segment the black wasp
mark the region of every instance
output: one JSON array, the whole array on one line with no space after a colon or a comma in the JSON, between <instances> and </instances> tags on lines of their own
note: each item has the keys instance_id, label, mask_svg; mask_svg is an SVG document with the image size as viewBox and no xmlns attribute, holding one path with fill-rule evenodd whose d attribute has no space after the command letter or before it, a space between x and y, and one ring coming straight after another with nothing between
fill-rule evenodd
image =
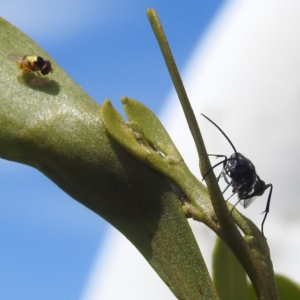
<instances>
[{"instance_id":1,"label":"black wasp","mask_svg":"<svg viewBox=\"0 0 300 300\"><path fill-rule=\"evenodd\" d=\"M261 231L264 236L263 227L269 210L272 192L273 188L272 184L266 184L257 174L254 166L252 162L240 153L236 151L235 147L227 136L220 127L206 116L202 114L205 118L218 128L219 130L231 145L234 151L234 153L228 158L224 155L211 155L218 157L224 157L225 159L217 164L207 171L203 178L205 178L209 172L219 165L223 163L223 168L218 179L223 176L225 181L228 185L223 193L224 193L230 185L232 188L232 196L228 200L236 193L238 197L238 203L242 204L245 209L255 200L256 196L262 196L266 190L270 188L267 202L263 220L261 226Z\"/></svg>"}]
</instances>

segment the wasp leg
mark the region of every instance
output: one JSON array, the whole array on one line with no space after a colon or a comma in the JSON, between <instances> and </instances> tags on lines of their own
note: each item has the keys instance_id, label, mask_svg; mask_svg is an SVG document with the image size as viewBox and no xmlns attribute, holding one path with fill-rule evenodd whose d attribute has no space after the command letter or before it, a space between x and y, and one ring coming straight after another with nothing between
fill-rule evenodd
<instances>
[{"instance_id":1,"label":"wasp leg","mask_svg":"<svg viewBox=\"0 0 300 300\"><path fill-rule=\"evenodd\" d=\"M208 156L213 156L217 158L223 157L224 158L227 160L227 156L225 155L218 155L212 154L208 154Z\"/></svg>"},{"instance_id":2,"label":"wasp leg","mask_svg":"<svg viewBox=\"0 0 300 300\"><path fill-rule=\"evenodd\" d=\"M224 168L222 171L223 177L225 181L228 185L232 186L232 182L230 181L229 180L227 175L225 171L224 172Z\"/></svg>"},{"instance_id":3,"label":"wasp leg","mask_svg":"<svg viewBox=\"0 0 300 300\"><path fill-rule=\"evenodd\" d=\"M272 194L273 186L272 184L268 184L266 185L264 190L268 189L270 186L270 191L269 193L267 202L265 211L262 213L265 213L263 220L261 224L261 231L263 236L264 236L263 227L267 216L269 212L269 210L271 199Z\"/></svg>"},{"instance_id":4,"label":"wasp leg","mask_svg":"<svg viewBox=\"0 0 300 300\"><path fill-rule=\"evenodd\" d=\"M222 171L217 178L218 183L219 181L223 174L222 175Z\"/></svg>"},{"instance_id":5,"label":"wasp leg","mask_svg":"<svg viewBox=\"0 0 300 300\"><path fill-rule=\"evenodd\" d=\"M261 231L263 236L265 237L263 230L264 224L266 220L267 216L269 212L270 205L273 188L273 185L271 184L264 184L264 182L259 179L262 184L262 186L261 186L252 193L247 195L247 196L240 199L239 200L234 206L233 208L242 200L246 200L254 197L262 195L268 188L270 188L270 192L269 193L267 202L266 207L264 213L263 211L264 215L263 220L261 224ZM238 187L230 198L225 201L228 201L237 191L238 193L239 189L244 185L242 185Z\"/></svg>"},{"instance_id":6,"label":"wasp leg","mask_svg":"<svg viewBox=\"0 0 300 300\"><path fill-rule=\"evenodd\" d=\"M231 210L231 214L232 212L240 201L240 198L234 205L232 209ZM231 195L230 199L232 197ZM234 195L234 194L233 193L233 195Z\"/></svg>"},{"instance_id":7,"label":"wasp leg","mask_svg":"<svg viewBox=\"0 0 300 300\"><path fill-rule=\"evenodd\" d=\"M237 193L238 193L242 186L243 187L245 184L246 183L242 184L237 188L233 188L232 194L226 201L226 202L230 199ZM244 199L243 197L243 199L239 199L233 207L231 211L232 213L232 211L240 201ZM227 177L223 177L227 179L224 180L231 186L232 186L232 184L228 182L228 178Z\"/></svg>"},{"instance_id":8,"label":"wasp leg","mask_svg":"<svg viewBox=\"0 0 300 300\"><path fill-rule=\"evenodd\" d=\"M223 190L222 194L224 194L231 185L229 183L226 188ZM227 200L226 199L226 201L227 201Z\"/></svg>"},{"instance_id":9,"label":"wasp leg","mask_svg":"<svg viewBox=\"0 0 300 300\"><path fill-rule=\"evenodd\" d=\"M239 191L235 191L226 201L227 202ZM241 199L237 200L239 201L233 206L235 207L237 203L239 203Z\"/></svg>"}]
</instances>

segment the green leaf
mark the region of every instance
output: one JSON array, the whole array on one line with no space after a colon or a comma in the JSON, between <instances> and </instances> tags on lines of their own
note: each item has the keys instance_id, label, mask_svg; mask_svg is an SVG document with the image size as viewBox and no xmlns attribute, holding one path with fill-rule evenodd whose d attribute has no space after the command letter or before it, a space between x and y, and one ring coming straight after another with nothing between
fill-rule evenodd
<instances>
[{"instance_id":1,"label":"green leaf","mask_svg":"<svg viewBox=\"0 0 300 300\"><path fill-rule=\"evenodd\" d=\"M180 185L184 192L191 194L190 190L197 190L198 181L190 180L194 184L186 183L190 188L185 189L185 185L181 185L179 178L183 181L186 180L192 176L185 165L181 157L161 124L151 111L141 104L136 101L123 97L122 101L125 107L125 112L131 122L125 123L120 114L116 111L108 100L104 102L101 108L101 117L107 131L111 137L126 149L130 153L140 161L151 167ZM167 225L162 234L161 244L157 245L157 249L164 248L165 254L171 257L184 257L184 261L178 262L176 268L181 266L181 262L186 268L189 260L191 262L190 269L184 277L180 279L181 285L186 281L190 281L192 276L194 283L191 291L186 285L180 294L180 298L184 299L182 292L192 292L197 285L197 297L206 295L210 297L217 297L213 287L205 265L200 252L191 260L191 256L195 250L191 242L184 241L181 239L192 239L191 231L188 233L189 226L183 214L179 208L179 202L177 199L176 203L164 203L163 205L166 209L166 213L172 215L172 221ZM182 277L182 270L177 270L173 269L171 274L177 278ZM186 230L185 235L180 237L179 232L184 232L181 230ZM198 193L200 196L202 191L198 189ZM172 263L168 259L166 265ZM204 198L208 201L206 198L207 194L204 194ZM164 151L162 156L160 150ZM197 260L197 267L194 266ZM176 205L176 209L171 205ZM211 295L207 294L208 290ZM169 215L169 222L171 220ZM198 275L200 276L197 280Z\"/></svg>"},{"instance_id":2,"label":"green leaf","mask_svg":"<svg viewBox=\"0 0 300 300\"><path fill-rule=\"evenodd\" d=\"M163 175L168 179L174 190L180 188L180 194L186 195L182 199L183 208L186 212L187 216L191 216L195 219L204 223L215 231L217 227L213 209L206 188L189 170L178 151L163 126L155 115L146 107L142 104L134 100L126 98L122 98L125 112L130 122L125 123L121 117L112 106L110 102L106 100L101 109L101 114L102 120L107 131L114 139L136 158Z\"/></svg>"},{"instance_id":3,"label":"green leaf","mask_svg":"<svg viewBox=\"0 0 300 300\"><path fill-rule=\"evenodd\" d=\"M184 161L181 155L174 144L169 135L157 117L144 105L137 101L124 97L121 100L123 104L124 110L127 117L130 122L136 122L142 129L146 138L151 145L155 145L163 154L173 157L174 163Z\"/></svg>"},{"instance_id":4,"label":"green leaf","mask_svg":"<svg viewBox=\"0 0 300 300\"><path fill-rule=\"evenodd\" d=\"M277 285L278 286L279 294L281 300L299 300L300 298L300 286L291 280L287 278L284 276L276 274L275 276ZM249 286L249 299L251 300L255 300L257 299L252 285L250 283Z\"/></svg>"},{"instance_id":5,"label":"green leaf","mask_svg":"<svg viewBox=\"0 0 300 300\"><path fill-rule=\"evenodd\" d=\"M213 281L218 292L220 299L225 300L248 300L248 289L247 285L246 274L243 268L235 257L232 252L220 238L217 238L213 255Z\"/></svg>"},{"instance_id":6,"label":"green leaf","mask_svg":"<svg viewBox=\"0 0 300 300\"><path fill-rule=\"evenodd\" d=\"M6 22L0 19L0 150L0 157L30 165L41 171L72 197L98 214L114 226L131 241L179 299L218 299L196 242L177 198L164 177L137 160L107 134L100 119L100 108L49 56L24 34ZM54 72L47 77L39 77L34 74L24 74L6 56L11 53L38 55L51 61Z\"/></svg>"},{"instance_id":7,"label":"green leaf","mask_svg":"<svg viewBox=\"0 0 300 300\"><path fill-rule=\"evenodd\" d=\"M300 286L289 279L281 275L276 275L276 280L278 287L280 298L282 300L296 300L300 299Z\"/></svg>"}]
</instances>

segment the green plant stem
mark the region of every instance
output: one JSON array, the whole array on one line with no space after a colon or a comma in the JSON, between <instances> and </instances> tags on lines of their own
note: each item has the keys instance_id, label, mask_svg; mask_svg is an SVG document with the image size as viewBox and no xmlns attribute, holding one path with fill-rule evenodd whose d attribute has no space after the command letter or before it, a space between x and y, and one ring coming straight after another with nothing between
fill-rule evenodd
<instances>
[{"instance_id":1,"label":"green plant stem","mask_svg":"<svg viewBox=\"0 0 300 300\"><path fill-rule=\"evenodd\" d=\"M148 9L147 12L148 17L159 45L170 75L179 98L189 127L199 154L201 147L201 136L199 128L192 108L185 89L180 76L174 59L166 37L164 33L163 29L155 10L153 9Z\"/></svg>"},{"instance_id":2,"label":"green plant stem","mask_svg":"<svg viewBox=\"0 0 300 300\"><path fill-rule=\"evenodd\" d=\"M148 9L147 14L160 48L174 85L176 90L185 115L187 121L196 146L197 151L199 158L201 172L203 175L207 169L208 171L211 167L206 150L197 121L189 100L183 84L174 59L166 37L157 14L154 9ZM214 197L210 197L221 228L231 228L236 236L240 236L229 214L225 203L219 189L217 189L218 196ZM208 189L211 184L214 186L219 186L216 182L209 181L208 184Z\"/></svg>"},{"instance_id":3,"label":"green plant stem","mask_svg":"<svg viewBox=\"0 0 300 300\"><path fill-rule=\"evenodd\" d=\"M234 224L226 205L214 174L211 171L205 178L212 202L219 224L220 229L217 233L226 243L235 254L245 269L253 284L259 299L268 299L272 300L279 299L277 290L275 280L272 280L273 273L272 264L268 262L266 268L264 263L254 257L249 246L242 237ZM184 87L170 48L157 14L154 9L148 9L147 14L157 40L177 93L192 135L196 146L200 162L200 168L203 176L211 167L207 153L195 116ZM264 280L267 274L268 281Z\"/></svg>"}]
</instances>

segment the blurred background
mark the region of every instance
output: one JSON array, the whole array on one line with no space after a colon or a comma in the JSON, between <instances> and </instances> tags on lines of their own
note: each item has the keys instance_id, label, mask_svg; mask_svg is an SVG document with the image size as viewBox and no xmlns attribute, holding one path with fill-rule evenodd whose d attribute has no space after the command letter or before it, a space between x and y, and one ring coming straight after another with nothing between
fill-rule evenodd
<instances>
[{"instance_id":1,"label":"blurred background","mask_svg":"<svg viewBox=\"0 0 300 300\"><path fill-rule=\"evenodd\" d=\"M297 185L300 181L298 168L300 147L299 143L300 49L300 3L296 0L238 1L232 0L150 1L127 0L45 1L1 1L1 16L24 32L36 42L99 104L108 97L121 112L120 97L126 96L139 100L159 115L194 174L200 178L196 153L170 79L146 16L146 8L155 8L160 17L210 153L232 155L232 149L220 132L199 115L204 113L216 122L228 135L237 149L253 162L261 179L274 185L271 207L265 226L265 231L271 250L275 270L300 282L299 262L300 244L299 234L300 224L298 215L300 210ZM55 299L106 300L175 299L172 295L132 245L100 217L72 199L36 170L27 166L0 160L1 191L0 212L0 299ZM202 224L191 222L208 266L215 237ZM260 197L243 213L260 227L268 193Z\"/></svg>"}]
</instances>

